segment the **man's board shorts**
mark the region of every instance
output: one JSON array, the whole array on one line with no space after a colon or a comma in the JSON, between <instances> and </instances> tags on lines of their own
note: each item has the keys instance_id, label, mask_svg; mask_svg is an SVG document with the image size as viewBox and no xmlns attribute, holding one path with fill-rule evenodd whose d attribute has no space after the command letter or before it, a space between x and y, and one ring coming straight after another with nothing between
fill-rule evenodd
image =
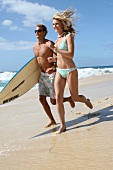
<instances>
[{"instance_id":1,"label":"man's board shorts","mask_svg":"<svg viewBox=\"0 0 113 170\"><path fill-rule=\"evenodd\" d=\"M49 97L53 99L55 99L55 94L54 85L54 81L56 72L54 72L51 74L41 72L40 78L39 81L39 85L38 89L39 91L39 95L41 95Z\"/></svg>"}]
</instances>

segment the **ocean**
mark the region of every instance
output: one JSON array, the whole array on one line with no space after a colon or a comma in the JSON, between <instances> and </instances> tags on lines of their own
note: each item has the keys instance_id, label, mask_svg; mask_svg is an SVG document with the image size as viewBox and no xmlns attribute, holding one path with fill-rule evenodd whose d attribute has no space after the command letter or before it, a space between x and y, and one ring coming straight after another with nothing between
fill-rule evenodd
<instances>
[{"instance_id":1,"label":"ocean","mask_svg":"<svg viewBox=\"0 0 113 170\"><path fill-rule=\"evenodd\" d=\"M109 66L100 66L88 67L84 67L78 68L78 78L81 79L97 75L108 74L113 73L113 65ZM0 75L0 93L3 89L12 78L16 73L16 70L15 72L11 71L13 72L1 72ZM36 86L32 88L38 87Z\"/></svg>"}]
</instances>

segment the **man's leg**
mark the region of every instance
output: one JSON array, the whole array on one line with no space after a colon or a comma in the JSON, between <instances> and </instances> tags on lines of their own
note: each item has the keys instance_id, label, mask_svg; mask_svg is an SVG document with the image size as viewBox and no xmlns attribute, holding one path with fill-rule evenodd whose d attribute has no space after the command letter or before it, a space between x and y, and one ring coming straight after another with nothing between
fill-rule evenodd
<instances>
[{"instance_id":1,"label":"man's leg","mask_svg":"<svg viewBox=\"0 0 113 170\"><path fill-rule=\"evenodd\" d=\"M52 114L51 111L50 107L46 99L46 96L44 96L40 95L39 98L40 101L44 109L50 120L50 123L45 126L45 128L52 126L50 125L55 125L56 123Z\"/></svg>"}]
</instances>

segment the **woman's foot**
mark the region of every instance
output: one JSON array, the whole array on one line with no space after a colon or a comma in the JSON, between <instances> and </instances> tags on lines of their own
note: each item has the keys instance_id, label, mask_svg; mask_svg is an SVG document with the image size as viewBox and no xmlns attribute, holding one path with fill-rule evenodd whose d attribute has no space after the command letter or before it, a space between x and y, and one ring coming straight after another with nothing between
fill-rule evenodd
<instances>
[{"instance_id":1,"label":"woman's foot","mask_svg":"<svg viewBox=\"0 0 113 170\"><path fill-rule=\"evenodd\" d=\"M62 127L60 127L58 131L55 133L58 134L62 133L66 131L66 127L64 126Z\"/></svg>"},{"instance_id":2,"label":"woman's foot","mask_svg":"<svg viewBox=\"0 0 113 170\"><path fill-rule=\"evenodd\" d=\"M55 121L51 121L50 123L44 126L44 128L47 128L53 125L56 125L56 122Z\"/></svg>"},{"instance_id":3,"label":"woman's foot","mask_svg":"<svg viewBox=\"0 0 113 170\"><path fill-rule=\"evenodd\" d=\"M69 97L69 102L72 108L76 107L75 106L75 102L71 99L73 98Z\"/></svg>"},{"instance_id":4,"label":"woman's foot","mask_svg":"<svg viewBox=\"0 0 113 170\"><path fill-rule=\"evenodd\" d=\"M85 104L91 109L93 108L93 106L89 99L88 98Z\"/></svg>"}]
</instances>

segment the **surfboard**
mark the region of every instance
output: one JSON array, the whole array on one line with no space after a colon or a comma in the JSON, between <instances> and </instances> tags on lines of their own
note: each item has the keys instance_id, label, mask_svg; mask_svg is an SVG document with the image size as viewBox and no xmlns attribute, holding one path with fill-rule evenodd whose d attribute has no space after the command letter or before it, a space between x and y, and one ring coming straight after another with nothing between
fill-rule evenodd
<instances>
[{"instance_id":1,"label":"surfboard","mask_svg":"<svg viewBox=\"0 0 113 170\"><path fill-rule=\"evenodd\" d=\"M21 96L27 92L34 86L37 84L40 76L40 68L37 61L36 57L34 57L24 65L12 78L2 90L0 93L0 104L3 104L8 103L16 99Z\"/></svg>"}]
</instances>

